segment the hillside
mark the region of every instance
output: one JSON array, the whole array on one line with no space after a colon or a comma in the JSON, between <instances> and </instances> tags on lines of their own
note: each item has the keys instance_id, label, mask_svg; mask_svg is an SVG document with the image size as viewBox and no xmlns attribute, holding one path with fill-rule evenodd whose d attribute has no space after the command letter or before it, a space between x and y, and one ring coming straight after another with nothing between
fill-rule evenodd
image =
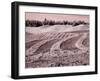
<instances>
[{"instance_id":1,"label":"hillside","mask_svg":"<svg viewBox=\"0 0 100 81\"><path fill-rule=\"evenodd\" d=\"M85 65L89 65L89 26L87 25L79 25L74 27L66 25L56 25L52 26L36 27L26 27L26 56L25 63L26 68L30 68L43 67L50 67L67 66L72 66Z\"/></svg>"}]
</instances>

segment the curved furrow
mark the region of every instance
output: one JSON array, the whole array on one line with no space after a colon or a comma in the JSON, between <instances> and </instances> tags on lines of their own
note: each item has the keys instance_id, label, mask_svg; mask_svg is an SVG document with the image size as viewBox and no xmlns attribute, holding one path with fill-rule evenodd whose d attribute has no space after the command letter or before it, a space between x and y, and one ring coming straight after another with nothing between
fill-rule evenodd
<instances>
[{"instance_id":1,"label":"curved furrow","mask_svg":"<svg viewBox=\"0 0 100 81\"><path fill-rule=\"evenodd\" d=\"M48 40L42 40L43 41L38 42L32 46L29 49L26 50L26 57L27 55L33 55L35 51L36 52L37 50L39 50L38 48L40 47L41 48L41 45L43 50L43 45L47 44L49 48L49 42L52 42L50 43L52 46L53 42L55 43L56 42L58 41L58 39L48 39ZM52 44L51 43L52 43Z\"/></svg>"},{"instance_id":2,"label":"curved furrow","mask_svg":"<svg viewBox=\"0 0 100 81\"><path fill-rule=\"evenodd\" d=\"M87 47L89 47L89 33L86 38L83 40L82 44Z\"/></svg>"},{"instance_id":3,"label":"curved furrow","mask_svg":"<svg viewBox=\"0 0 100 81\"><path fill-rule=\"evenodd\" d=\"M61 49L64 50L69 50L66 52L70 51L68 52L72 52L72 51L78 54L86 53L87 52L89 48L85 46L82 44L83 40L87 38L87 34L85 33L81 34L80 36L71 38L63 42L62 43L60 46Z\"/></svg>"},{"instance_id":4,"label":"curved furrow","mask_svg":"<svg viewBox=\"0 0 100 81\"><path fill-rule=\"evenodd\" d=\"M61 38L67 38L68 34L67 33L63 33L63 35L59 38L63 39Z\"/></svg>"},{"instance_id":5,"label":"curved furrow","mask_svg":"<svg viewBox=\"0 0 100 81\"><path fill-rule=\"evenodd\" d=\"M60 48L63 50L70 50L77 49L77 46L76 48L75 44L80 37L81 36L76 36L78 37L73 37L62 42L61 41Z\"/></svg>"},{"instance_id":6,"label":"curved furrow","mask_svg":"<svg viewBox=\"0 0 100 81\"><path fill-rule=\"evenodd\" d=\"M65 33L63 33L57 38L62 39L65 35Z\"/></svg>"},{"instance_id":7,"label":"curved furrow","mask_svg":"<svg viewBox=\"0 0 100 81\"><path fill-rule=\"evenodd\" d=\"M51 33L50 39L60 39L58 37L62 34L60 33L52 33L54 34Z\"/></svg>"},{"instance_id":8,"label":"curved furrow","mask_svg":"<svg viewBox=\"0 0 100 81\"><path fill-rule=\"evenodd\" d=\"M43 44L39 47L37 49L34 53L35 54L44 53L49 52L52 45L58 41L60 40L58 39L54 39L52 40L51 40Z\"/></svg>"},{"instance_id":9,"label":"curved furrow","mask_svg":"<svg viewBox=\"0 0 100 81\"><path fill-rule=\"evenodd\" d=\"M63 52L60 45L63 44L61 43L74 37L80 36L77 34L75 34L66 38L64 38L52 45L52 47L50 49L50 54L53 56L57 55L56 56L59 54L61 55Z\"/></svg>"},{"instance_id":10,"label":"curved furrow","mask_svg":"<svg viewBox=\"0 0 100 81\"><path fill-rule=\"evenodd\" d=\"M83 40L87 38L88 33L83 33L83 34L78 40L75 45L75 46L81 50L82 50L81 53L86 53L84 52L88 51L89 48L85 46L82 44Z\"/></svg>"},{"instance_id":11,"label":"curved furrow","mask_svg":"<svg viewBox=\"0 0 100 81\"><path fill-rule=\"evenodd\" d=\"M35 41L35 45L34 45L34 42L32 42L33 43L32 45L31 43L29 44L29 42L27 48L30 48L28 50L26 50L26 55L33 55L33 54L42 45L45 44L47 42L54 39L55 38L53 37L54 35L51 34L52 33L42 34L38 36L40 37L40 40L42 40L42 41ZM48 35L48 37L47 36ZM42 40L43 39L43 40ZM31 44L31 45L30 44Z\"/></svg>"},{"instance_id":12,"label":"curved furrow","mask_svg":"<svg viewBox=\"0 0 100 81\"><path fill-rule=\"evenodd\" d=\"M26 50L30 48L32 46L38 42L43 41L41 40L32 40L34 41L26 42L25 44L25 48Z\"/></svg>"},{"instance_id":13,"label":"curved furrow","mask_svg":"<svg viewBox=\"0 0 100 81\"><path fill-rule=\"evenodd\" d=\"M35 45L31 46L27 51L26 49L26 55L33 55L33 54L41 45L46 43L46 42L50 41L50 39L48 40L43 40L39 42L38 41Z\"/></svg>"}]
</instances>

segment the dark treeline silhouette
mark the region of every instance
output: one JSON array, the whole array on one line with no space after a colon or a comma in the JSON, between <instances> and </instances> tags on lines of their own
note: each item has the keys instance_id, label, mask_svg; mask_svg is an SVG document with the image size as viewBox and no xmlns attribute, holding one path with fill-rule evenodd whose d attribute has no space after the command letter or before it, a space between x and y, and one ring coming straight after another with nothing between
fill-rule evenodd
<instances>
[{"instance_id":1,"label":"dark treeline silhouette","mask_svg":"<svg viewBox=\"0 0 100 81\"><path fill-rule=\"evenodd\" d=\"M45 25L50 25L48 26L57 25L70 25L75 26L83 24L84 25L88 25L90 23L87 23L84 21L79 20L81 21L74 21L70 22L66 20L67 21L63 20L65 21L61 21L47 20L45 17L44 21L34 20L26 20L25 23L26 27L39 27Z\"/></svg>"}]
</instances>

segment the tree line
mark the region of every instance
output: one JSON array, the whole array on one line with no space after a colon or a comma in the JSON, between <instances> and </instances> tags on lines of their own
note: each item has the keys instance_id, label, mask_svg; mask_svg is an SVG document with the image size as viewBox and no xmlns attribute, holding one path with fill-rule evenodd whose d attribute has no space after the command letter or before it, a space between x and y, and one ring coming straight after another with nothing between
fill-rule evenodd
<instances>
[{"instance_id":1,"label":"tree line","mask_svg":"<svg viewBox=\"0 0 100 81\"><path fill-rule=\"evenodd\" d=\"M90 24L84 21L79 20L81 21L72 21L72 22L67 20L61 21L47 20L46 17L43 21L35 20L26 20L25 22L25 26L28 27L39 27L45 25L50 25L48 26L57 25L70 25L75 26L83 24L83 25L87 25Z\"/></svg>"}]
</instances>

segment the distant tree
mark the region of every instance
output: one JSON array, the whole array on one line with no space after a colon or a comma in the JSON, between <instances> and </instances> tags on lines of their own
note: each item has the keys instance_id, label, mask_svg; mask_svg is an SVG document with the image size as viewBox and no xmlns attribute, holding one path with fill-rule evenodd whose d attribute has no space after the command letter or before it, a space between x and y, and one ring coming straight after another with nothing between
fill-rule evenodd
<instances>
[{"instance_id":1,"label":"distant tree","mask_svg":"<svg viewBox=\"0 0 100 81\"><path fill-rule=\"evenodd\" d=\"M48 25L49 21L45 18L43 22L43 25Z\"/></svg>"},{"instance_id":2,"label":"distant tree","mask_svg":"<svg viewBox=\"0 0 100 81\"><path fill-rule=\"evenodd\" d=\"M29 26L30 22L29 20L26 20L25 25L28 26Z\"/></svg>"},{"instance_id":3,"label":"distant tree","mask_svg":"<svg viewBox=\"0 0 100 81\"><path fill-rule=\"evenodd\" d=\"M84 25L88 25L90 24L84 21L79 20L81 21L71 21L73 22L65 20L64 21L60 21L48 20L46 18L42 21L36 20L26 20L25 23L26 27L39 27L45 25L70 25L75 26L83 24Z\"/></svg>"},{"instance_id":4,"label":"distant tree","mask_svg":"<svg viewBox=\"0 0 100 81\"><path fill-rule=\"evenodd\" d=\"M55 21L51 21L53 20L49 21L49 25L55 25Z\"/></svg>"},{"instance_id":5,"label":"distant tree","mask_svg":"<svg viewBox=\"0 0 100 81\"><path fill-rule=\"evenodd\" d=\"M63 21L65 26L66 25L68 24L68 21Z\"/></svg>"},{"instance_id":6,"label":"distant tree","mask_svg":"<svg viewBox=\"0 0 100 81\"><path fill-rule=\"evenodd\" d=\"M79 22L73 21L73 22L72 26L76 26L80 24Z\"/></svg>"}]
</instances>

